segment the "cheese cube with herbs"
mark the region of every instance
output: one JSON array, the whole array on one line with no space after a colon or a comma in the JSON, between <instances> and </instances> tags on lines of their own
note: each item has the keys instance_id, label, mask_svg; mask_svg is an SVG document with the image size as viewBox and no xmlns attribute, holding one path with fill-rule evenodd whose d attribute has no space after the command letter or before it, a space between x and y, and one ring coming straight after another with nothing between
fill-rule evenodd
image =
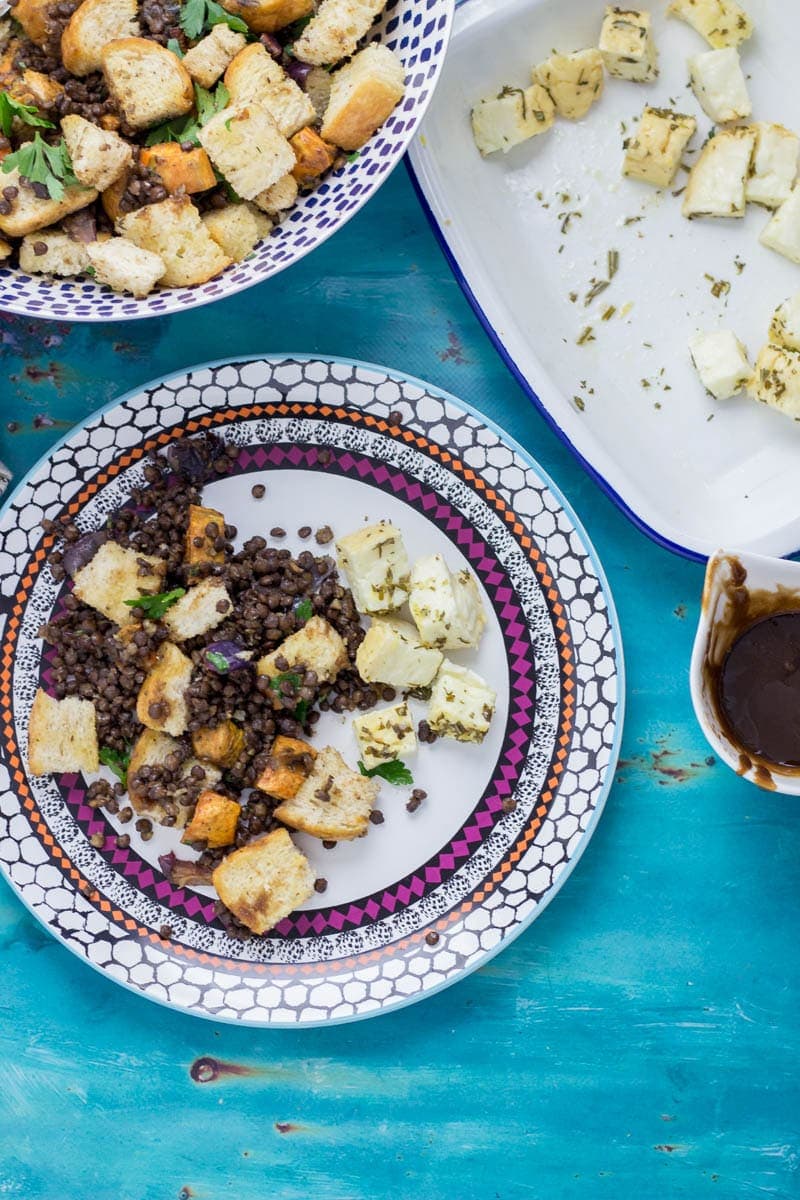
<instances>
[{"instance_id":1,"label":"cheese cube with herbs","mask_svg":"<svg viewBox=\"0 0 800 1200\"><path fill-rule=\"evenodd\" d=\"M770 341L774 344L800 352L800 292L782 303L774 313L770 328Z\"/></svg>"},{"instance_id":2,"label":"cheese cube with herbs","mask_svg":"<svg viewBox=\"0 0 800 1200\"><path fill-rule=\"evenodd\" d=\"M496 693L479 674L446 659L433 685L427 720L432 731L438 735L464 742L482 742L490 726L496 701Z\"/></svg>"},{"instance_id":3,"label":"cheese cube with herbs","mask_svg":"<svg viewBox=\"0 0 800 1200\"><path fill-rule=\"evenodd\" d=\"M646 106L636 133L628 143L623 164L623 175L663 188L671 185L679 167L684 150L695 133L696 123L694 117L664 109Z\"/></svg>"},{"instance_id":4,"label":"cheese cube with herbs","mask_svg":"<svg viewBox=\"0 0 800 1200\"><path fill-rule=\"evenodd\" d=\"M658 55L653 35L651 15L648 11L607 6L599 40L599 49L608 72L612 76L634 82L650 82L658 76Z\"/></svg>"},{"instance_id":5,"label":"cheese cube with herbs","mask_svg":"<svg viewBox=\"0 0 800 1200\"><path fill-rule=\"evenodd\" d=\"M743 8L733 0L673 0L667 11L668 15L676 17L690 25L714 48L737 47L751 36L754 30L753 22Z\"/></svg>"},{"instance_id":6,"label":"cheese cube with herbs","mask_svg":"<svg viewBox=\"0 0 800 1200\"><path fill-rule=\"evenodd\" d=\"M416 627L410 622L394 618L378 617L373 620L356 653L356 664L360 677L367 682L378 682L398 688L427 687L431 683L443 660L441 651L423 646Z\"/></svg>"},{"instance_id":7,"label":"cheese cube with herbs","mask_svg":"<svg viewBox=\"0 0 800 1200\"><path fill-rule=\"evenodd\" d=\"M730 398L742 390L752 373L745 349L734 333L727 329L698 334L690 339L689 346L694 365L704 387L715 399L722 400Z\"/></svg>"},{"instance_id":8,"label":"cheese cube with herbs","mask_svg":"<svg viewBox=\"0 0 800 1200\"><path fill-rule=\"evenodd\" d=\"M800 184L794 186L788 198L778 209L760 236L761 243L794 262L800 264Z\"/></svg>"},{"instance_id":9,"label":"cheese cube with herbs","mask_svg":"<svg viewBox=\"0 0 800 1200\"><path fill-rule=\"evenodd\" d=\"M409 562L401 532L386 520L341 537L336 543L339 566L346 576L358 611L368 614L390 612L400 607L406 601L409 575Z\"/></svg>"},{"instance_id":10,"label":"cheese cube with herbs","mask_svg":"<svg viewBox=\"0 0 800 1200\"><path fill-rule=\"evenodd\" d=\"M368 770L382 763L405 758L417 751L417 740L413 721L406 702L367 714L353 719L353 728L359 747L361 759Z\"/></svg>"},{"instance_id":11,"label":"cheese cube with herbs","mask_svg":"<svg viewBox=\"0 0 800 1200\"><path fill-rule=\"evenodd\" d=\"M754 399L771 407L796 420L800 419L800 353L783 347L767 344L762 349L758 357L752 377L748 386L748 393Z\"/></svg>"},{"instance_id":12,"label":"cheese cube with herbs","mask_svg":"<svg viewBox=\"0 0 800 1200\"><path fill-rule=\"evenodd\" d=\"M480 100L472 110L471 118L474 140L482 156L501 150L506 153L515 146L549 129L554 120L555 106L548 92L537 83L525 89L506 86L495 96Z\"/></svg>"},{"instance_id":13,"label":"cheese cube with herbs","mask_svg":"<svg viewBox=\"0 0 800 1200\"><path fill-rule=\"evenodd\" d=\"M705 52L689 59L690 82L698 101L707 115L716 123L725 123L748 117L753 111L738 51L734 46Z\"/></svg>"},{"instance_id":14,"label":"cheese cube with herbs","mask_svg":"<svg viewBox=\"0 0 800 1200\"><path fill-rule=\"evenodd\" d=\"M746 198L748 202L756 203L771 209L777 208L789 198L797 175L800 140L797 135L778 124L758 122L750 126L756 132L756 143L749 177L746 184Z\"/></svg>"},{"instance_id":15,"label":"cheese cube with herbs","mask_svg":"<svg viewBox=\"0 0 800 1200\"><path fill-rule=\"evenodd\" d=\"M555 54L534 68L532 74L533 82L545 88L555 104L557 113L568 119L578 119L585 115L595 101L602 95L604 84L604 69L602 55L598 49L590 48L566 55Z\"/></svg>"},{"instance_id":16,"label":"cheese cube with herbs","mask_svg":"<svg viewBox=\"0 0 800 1200\"><path fill-rule=\"evenodd\" d=\"M486 623L486 618L477 583L470 572L464 568L455 574L451 573L441 555L435 554L420 559L413 566L410 578L409 606L423 645L444 649L462 649L478 645Z\"/></svg>"},{"instance_id":17,"label":"cheese cube with herbs","mask_svg":"<svg viewBox=\"0 0 800 1200\"><path fill-rule=\"evenodd\" d=\"M684 197L682 209L683 215L689 219L700 217L744 217L746 204L745 191L756 135L751 128L741 127L721 131L709 139L691 170Z\"/></svg>"}]
</instances>

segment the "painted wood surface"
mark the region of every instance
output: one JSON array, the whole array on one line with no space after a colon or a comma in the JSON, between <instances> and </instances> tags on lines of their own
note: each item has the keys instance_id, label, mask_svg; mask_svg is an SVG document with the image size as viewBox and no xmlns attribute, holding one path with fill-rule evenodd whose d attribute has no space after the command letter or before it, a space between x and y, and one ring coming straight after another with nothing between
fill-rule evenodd
<instances>
[{"instance_id":1,"label":"painted wood surface","mask_svg":"<svg viewBox=\"0 0 800 1200\"><path fill-rule=\"evenodd\" d=\"M628 719L620 769L605 813L586 855L554 903L516 943L473 977L416 1007L363 1024L312 1031L254 1031L214 1025L157 1008L90 971L38 926L5 885L0 885L0 1196L23 1200L446 1200L800 1196L798 1049L800 834L796 802L757 791L714 762L692 715L686 677L703 570L655 548L626 522L553 437L498 359L451 278L401 169L366 210L322 249L288 273L237 298L172 319L98 328L38 323L0 315L0 456L20 475L77 419L137 384L195 362L249 352L313 351L349 355L400 368L456 392L514 433L554 477L583 519L608 571L623 627L628 671Z\"/></svg>"}]
</instances>

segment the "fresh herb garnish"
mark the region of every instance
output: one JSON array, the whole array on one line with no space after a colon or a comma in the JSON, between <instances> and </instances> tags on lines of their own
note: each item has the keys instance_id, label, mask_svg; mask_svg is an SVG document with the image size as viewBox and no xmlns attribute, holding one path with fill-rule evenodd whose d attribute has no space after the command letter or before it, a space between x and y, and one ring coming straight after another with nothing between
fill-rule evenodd
<instances>
[{"instance_id":1,"label":"fresh herb garnish","mask_svg":"<svg viewBox=\"0 0 800 1200\"><path fill-rule=\"evenodd\" d=\"M347 162L353 162L357 160L360 155L360 151L357 150L350 153L345 156Z\"/></svg>"},{"instance_id":2,"label":"fresh herb garnish","mask_svg":"<svg viewBox=\"0 0 800 1200\"><path fill-rule=\"evenodd\" d=\"M33 140L25 143L16 151L6 156L0 165L4 174L8 174L16 168L21 176L33 183L44 184L51 199L59 201L63 198L66 186L77 184L67 149L63 139L51 146L42 139L41 135L37 131Z\"/></svg>"},{"instance_id":3,"label":"fresh herb garnish","mask_svg":"<svg viewBox=\"0 0 800 1200\"><path fill-rule=\"evenodd\" d=\"M165 123L151 130L147 136L145 143L147 147L166 142L190 142L194 145L199 145L198 131L209 122L214 116L225 108L229 101L230 93L221 81L213 92L194 84L196 114L192 113L182 118Z\"/></svg>"},{"instance_id":4,"label":"fresh herb garnish","mask_svg":"<svg viewBox=\"0 0 800 1200\"><path fill-rule=\"evenodd\" d=\"M99 751L99 762L110 768L125 788L127 786L127 775L131 754L130 747L123 752L121 752L109 747L102 747Z\"/></svg>"},{"instance_id":5,"label":"fresh herb garnish","mask_svg":"<svg viewBox=\"0 0 800 1200\"><path fill-rule=\"evenodd\" d=\"M313 615L313 606L311 600L306 597L298 604L295 610L295 614L298 619L306 623Z\"/></svg>"},{"instance_id":6,"label":"fresh herb garnish","mask_svg":"<svg viewBox=\"0 0 800 1200\"><path fill-rule=\"evenodd\" d=\"M184 54L179 43L175 38L170 38L166 44L168 49L180 59L184 58Z\"/></svg>"},{"instance_id":7,"label":"fresh herb garnish","mask_svg":"<svg viewBox=\"0 0 800 1200\"><path fill-rule=\"evenodd\" d=\"M171 606L186 593L186 589L179 587L169 592L152 595L143 595L135 599L126 600L124 603L128 606L142 609L146 619L159 620Z\"/></svg>"},{"instance_id":8,"label":"fresh herb garnish","mask_svg":"<svg viewBox=\"0 0 800 1200\"><path fill-rule=\"evenodd\" d=\"M408 767L400 760L394 760L379 764L373 768L367 768L360 759L358 765L361 775L372 778L377 776L396 786L410 785L414 783L412 774Z\"/></svg>"},{"instance_id":9,"label":"fresh herb garnish","mask_svg":"<svg viewBox=\"0 0 800 1200\"><path fill-rule=\"evenodd\" d=\"M295 672L286 671L274 676L270 679L270 687L277 695L283 695L282 687L283 683L288 683L294 691L299 687L302 681L300 675Z\"/></svg>"},{"instance_id":10,"label":"fresh herb garnish","mask_svg":"<svg viewBox=\"0 0 800 1200\"><path fill-rule=\"evenodd\" d=\"M181 28L187 37L192 40L199 38L207 30L218 24L225 23L234 31L245 33L249 33L249 28L243 20L228 12L213 0L184 0L181 6L179 22Z\"/></svg>"},{"instance_id":11,"label":"fresh herb garnish","mask_svg":"<svg viewBox=\"0 0 800 1200\"><path fill-rule=\"evenodd\" d=\"M214 667L220 674L225 674L230 670L228 660L221 652L210 650L205 650L205 656L210 665Z\"/></svg>"},{"instance_id":12,"label":"fresh herb garnish","mask_svg":"<svg viewBox=\"0 0 800 1200\"><path fill-rule=\"evenodd\" d=\"M293 713L294 719L298 721L301 725L305 723L309 708L309 701L305 700L300 700L297 705Z\"/></svg>"},{"instance_id":13,"label":"fresh herb garnish","mask_svg":"<svg viewBox=\"0 0 800 1200\"><path fill-rule=\"evenodd\" d=\"M11 136L14 118L18 118L27 125L33 127L54 128L53 123L37 115L39 110L36 106L24 104L13 98L8 92L0 91L0 131L7 137Z\"/></svg>"}]
</instances>

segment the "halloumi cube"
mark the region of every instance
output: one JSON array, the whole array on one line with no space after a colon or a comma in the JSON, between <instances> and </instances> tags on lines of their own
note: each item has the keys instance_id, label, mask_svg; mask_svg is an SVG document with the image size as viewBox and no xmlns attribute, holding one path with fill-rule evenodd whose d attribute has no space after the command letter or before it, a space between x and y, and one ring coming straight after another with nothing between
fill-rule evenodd
<instances>
[{"instance_id":1,"label":"halloumi cube","mask_svg":"<svg viewBox=\"0 0 800 1200\"><path fill-rule=\"evenodd\" d=\"M405 758L417 751L417 740L412 717L405 702L358 717L353 720L353 728L365 767L370 769L381 763Z\"/></svg>"},{"instance_id":2,"label":"halloumi cube","mask_svg":"<svg viewBox=\"0 0 800 1200\"><path fill-rule=\"evenodd\" d=\"M741 127L721 131L709 139L691 170L683 202L682 214L689 219L702 216L739 218L744 216L746 204L745 189L756 137L755 133L751 128Z\"/></svg>"},{"instance_id":3,"label":"halloumi cube","mask_svg":"<svg viewBox=\"0 0 800 1200\"><path fill-rule=\"evenodd\" d=\"M668 15L673 16L684 21L697 31L713 48L734 47L738 46L752 35L754 28L752 21L743 8L733 0L673 0L667 11Z\"/></svg>"},{"instance_id":4,"label":"halloumi cube","mask_svg":"<svg viewBox=\"0 0 800 1200\"><path fill-rule=\"evenodd\" d=\"M336 544L339 567L346 575L357 608L361 613L378 614L396 610L405 602L408 593L409 561L400 531L387 521L382 521L356 531L337 540Z\"/></svg>"},{"instance_id":5,"label":"halloumi cube","mask_svg":"<svg viewBox=\"0 0 800 1200\"><path fill-rule=\"evenodd\" d=\"M670 186L679 168L683 152L696 131L696 122L694 117L669 110L646 106L636 133L628 144L622 170L624 175L662 188Z\"/></svg>"},{"instance_id":6,"label":"halloumi cube","mask_svg":"<svg viewBox=\"0 0 800 1200\"><path fill-rule=\"evenodd\" d=\"M734 333L728 330L718 330L710 332L697 334L690 339L689 348L697 372L704 387L716 399L721 400L729 398L740 392L752 375L752 370L744 347Z\"/></svg>"},{"instance_id":7,"label":"halloumi cube","mask_svg":"<svg viewBox=\"0 0 800 1200\"><path fill-rule=\"evenodd\" d=\"M428 722L432 731L441 736L449 737L464 742L482 742L490 726L496 701L496 693L484 679L476 673L446 659L433 685L428 715Z\"/></svg>"},{"instance_id":8,"label":"halloumi cube","mask_svg":"<svg viewBox=\"0 0 800 1200\"><path fill-rule=\"evenodd\" d=\"M755 203L774 210L788 199L797 175L800 140L797 135L778 124L758 122L751 126L756 132L756 144L751 166L751 172L746 184L746 200Z\"/></svg>"},{"instance_id":9,"label":"halloumi cube","mask_svg":"<svg viewBox=\"0 0 800 1200\"><path fill-rule=\"evenodd\" d=\"M774 313L770 327L770 341L775 344L800 352L800 292L781 304Z\"/></svg>"},{"instance_id":10,"label":"halloumi cube","mask_svg":"<svg viewBox=\"0 0 800 1200\"><path fill-rule=\"evenodd\" d=\"M580 119L602 95L604 84L604 71L602 55L598 49L590 48L566 55L554 54L532 70L532 81L546 89L554 103L558 114L568 119Z\"/></svg>"},{"instance_id":11,"label":"halloumi cube","mask_svg":"<svg viewBox=\"0 0 800 1200\"><path fill-rule=\"evenodd\" d=\"M471 117L473 134L476 145L483 156L501 150L505 153L517 145L548 130L554 122L555 106L549 94L541 85L534 84L526 89L505 86L496 96L480 100L472 110Z\"/></svg>"},{"instance_id":12,"label":"halloumi cube","mask_svg":"<svg viewBox=\"0 0 800 1200\"><path fill-rule=\"evenodd\" d=\"M451 573L441 555L435 554L420 559L413 566L410 578L409 606L423 645L444 649L462 649L478 645L486 623L486 618L477 583L470 571L463 569L455 574Z\"/></svg>"},{"instance_id":13,"label":"halloumi cube","mask_svg":"<svg viewBox=\"0 0 800 1200\"><path fill-rule=\"evenodd\" d=\"M599 49L608 72L612 76L634 82L648 82L658 77L658 54L653 35L651 15L647 10L626 9L614 6L607 6L599 40Z\"/></svg>"},{"instance_id":14,"label":"halloumi cube","mask_svg":"<svg viewBox=\"0 0 800 1200\"><path fill-rule=\"evenodd\" d=\"M705 52L689 59L690 82L698 101L707 115L715 122L724 123L748 117L753 111L738 51L734 46Z\"/></svg>"},{"instance_id":15,"label":"halloumi cube","mask_svg":"<svg viewBox=\"0 0 800 1200\"><path fill-rule=\"evenodd\" d=\"M295 162L294 152L273 118L264 106L253 100L246 103L232 104L217 114L199 130L198 137L211 160L239 196L250 201L293 169Z\"/></svg>"},{"instance_id":16,"label":"halloumi cube","mask_svg":"<svg viewBox=\"0 0 800 1200\"><path fill-rule=\"evenodd\" d=\"M423 647L416 627L408 621L386 617L373 619L356 654L356 667L362 679L368 682L378 682L398 688L427 687L431 683L443 661L443 655L438 649Z\"/></svg>"},{"instance_id":17,"label":"halloumi cube","mask_svg":"<svg viewBox=\"0 0 800 1200\"><path fill-rule=\"evenodd\" d=\"M783 347L767 344L762 349L756 362L754 371L747 390L752 398L771 407L796 420L800 420L800 353Z\"/></svg>"},{"instance_id":18,"label":"halloumi cube","mask_svg":"<svg viewBox=\"0 0 800 1200\"><path fill-rule=\"evenodd\" d=\"M793 187L788 198L777 210L759 238L761 243L794 262L800 264L800 183Z\"/></svg>"}]
</instances>

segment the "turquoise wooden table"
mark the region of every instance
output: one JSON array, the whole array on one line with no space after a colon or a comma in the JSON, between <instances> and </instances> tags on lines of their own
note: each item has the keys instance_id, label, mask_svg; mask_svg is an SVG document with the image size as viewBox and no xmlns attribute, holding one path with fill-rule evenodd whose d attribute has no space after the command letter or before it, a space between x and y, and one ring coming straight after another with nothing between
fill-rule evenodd
<instances>
[{"instance_id":1,"label":"turquoise wooden table","mask_svg":"<svg viewBox=\"0 0 800 1200\"><path fill-rule=\"evenodd\" d=\"M248 353L314 350L380 362L422 377L465 398L513 433L552 474L583 519L608 571L622 623L628 670L628 720L617 780L592 844L554 904L505 952L465 981L418 1006L360 1024L307 1031L257 1031L214 1025L149 1004L89 970L37 925L7 887L1 884L0 1195L25 1200L477 1200L577 1197L800 1197L800 1088L798 1070L800 831L796 801L754 790L713 760L692 715L686 679L703 569L656 548L626 522L553 437L499 360L452 280L401 168L373 202L333 240L285 275L228 301L175 318L102 328L47 324L0 316L2 351L0 455L19 477L75 420L135 385L194 362ZM211 1082L194 1082L192 1065L209 1055L223 1067Z\"/></svg>"}]
</instances>

